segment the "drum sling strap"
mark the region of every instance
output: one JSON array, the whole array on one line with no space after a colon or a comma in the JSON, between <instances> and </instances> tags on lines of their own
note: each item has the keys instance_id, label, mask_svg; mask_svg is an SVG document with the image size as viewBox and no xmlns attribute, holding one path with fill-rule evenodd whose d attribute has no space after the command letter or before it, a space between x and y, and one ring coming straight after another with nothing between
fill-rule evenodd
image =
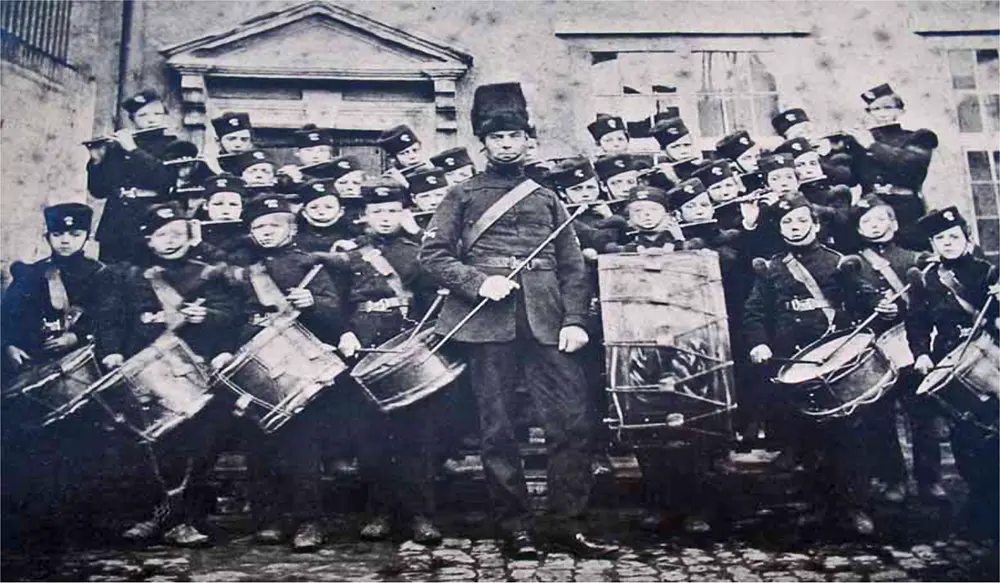
<instances>
[{"instance_id":1,"label":"drum sling strap","mask_svg":"<svg viewBox=\"0 0 1000 583\"><path fill-rule=\"evenodd\" d=\"M901 293L906 286L893 269L889 261L870 248L861 249L860 253L879 274L884 278L886 282L895 293ZM905 302L909 305L910 300L909 296L906 292L902 292L902 296Z\"/></svg>"},{"instance_id":2,"label":"drum sling strap","mask_svg":"<svg viewBox=\"0 0 1000 583\"><path fill-rule=\"evenodd\" d=\"M938 272L939 278L941 282L949 291L962 309L969 314L974 316L978 315L978 311L972 304L962 297L960 292L965 291L965 286L959 282L953 271L944 267L939 267Z\"/></svg>"},{"instance_id":3,"label":"drum sling strap","mask_svg":"<svg viewBox=\"0 0 1000 583\"><path fill-rule=\"evenodd\" d=\"M72 317L70 314L71 309L67 291L61 276L60 268L52 267L46 270L45 275L50 302L51 307L58 313L63 315L62 321L58 323L60 327L59 333L68 331L72 324L80 316ZM47 329L50 324L43 324ZM76 313L80 310L72 310ZM52 326L58 325L53 322Z\"/></svg>"},{"instance_id":4,"label":"drum sling strap","mask_svg":"<svg viewBox=\"0 0 1000 583\"><path fill-rule=\"evenodd\" d=\"M462 254L468 253L477 240L518 203L540 187L539 183L527 178L505 194L490 206L467 230L462 233Z\"/></svg>"},{"instance_id":5,"label":"drum sling strap","mask_svg":"<svg viewBox=\"0 0 1000 583\"><path fill-rule=\"evenodd\" d=\"M834 328L835 311L831 304L825 297L820 287L810 272L803 266L801 262L790 253L787 253L781 260L786 266L794 279L804 285L812 298L820 303L825 304L825 307L820 308L828 321L828 332Z\"/></svg>"},{"instance_id":6,"label":"drum sling strap","mask_svg":"<svg viewBox=\"0 0 1000 583\"><path fill-rule=\"evenodd\" d=\"M261 263L255 263L249 267L249 280L258 301L265 307L277 307L279 311L283 312L290 309L290 304L282 291L277 284L266 271L266 267Z\"/></svg>"},{"instance_id":7,"label":"drum sling strap","mask_svg":"<svg viewBox=\"0 0 1000 583\"><path fill-rule=\"evenodd\" d=\"M144 278L148 281L164 313L164 318L168 331L176 330L184 321L184 316L179 312L184 301L184 297L163 278L164 271L162 267L157 266L146 269L143 273Z\"/></svg>"},{"instance_id":8,"label":"drum sling strap","mask_svg":"<svg viewBox=\"0 0 1000 583\"><path fill-rule=\"evenodd\" d=\"M405 288L399 275L385 256L378 249L371 247L365 247L361 249L361 256L362 260L369 264L381 275L385 277L387 285L391 288L395 296L404 300L409 304L412 298L412 293Z\"/></svg>"}]
</instances>

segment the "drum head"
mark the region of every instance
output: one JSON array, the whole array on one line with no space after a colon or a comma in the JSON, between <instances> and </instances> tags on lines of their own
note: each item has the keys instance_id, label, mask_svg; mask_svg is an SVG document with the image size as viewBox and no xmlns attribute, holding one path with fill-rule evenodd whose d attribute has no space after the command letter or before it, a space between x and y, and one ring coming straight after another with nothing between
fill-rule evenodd
<instances>
[{"instance_id":1,"label":"drum head","mask_svg":"<svg viewBox=\"0 0 1000 583\"><path fill-rule=\"evenodd\" d=\"M858 333L848 340L847 337L854 331L847 331L822 340L809 346L793 356L795 360L811 361L794 363L783 366L775 380L781 384L798 385L834 375L861 356L873 342L874 334L867 332Z\"/></svg>"}]
</instances>

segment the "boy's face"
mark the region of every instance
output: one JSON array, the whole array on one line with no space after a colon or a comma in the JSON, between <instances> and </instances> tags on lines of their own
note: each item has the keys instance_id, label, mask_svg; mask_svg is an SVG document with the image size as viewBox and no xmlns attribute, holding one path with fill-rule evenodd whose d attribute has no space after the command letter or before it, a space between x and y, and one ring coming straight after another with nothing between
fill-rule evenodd
<instances>
[{"instance_id":1,"label":"boy's face","mask_svg":"<svg viewBox=\"0 0 1000 583\"><path fill-rule=\"evenodd\" d=\"M532 163L540 160L539 147L539 141L535 138L528 137L526 146L524 150L524 163Z\"/></svg>"},{"instance_id":2,"label":"boy's face","mask_svg":"<svg viewBox=\"0 0 1000 583\"><path fill-rule=\"evenodd\" d=\"M274 167L271 163L265 162L252 165L243 170L241 177L248 186L272 186L275 182L275 178Z\"/></svg>"},{"instance_id":3,"label":"boy's face","mask_svg":"<svg viewBox=\"0 0 1000 583\"><path fill-rule=\"evenodd\" d=\"M329 161L333 159L333 150L332 146L325 144L322 144L313 146L296 149L296 156L303 166L308 166L318 164Z\"/></svg>"},{"instance_id":4,"label":"boy's face","mask_svg":"<svg viewBox=\"0 0 1000 583\"><path fill-rule=\"evenodd\" d=\"M147 129L164 126L166 119L166 110L163 103L156 101L146 105L139 109L131 115L133 121L137 129Z\"/></svg>"},{"instance_id":5,"label":"boy's face","mask_svg":"<svg viewBox=\"0 0 1000 583\"><path fill-rule=\"evenodd\" d=\"M742 190L741 185L735 177L729 177L721 181L710 185L707 189L711 200L717 203L727 202L736 198Z\"/></svg>"},{"instance_id":6,"label":"boy's face","mask_svg":"<svg viewBox=\"0 0 1000 583\"><path fill-rule=\"evenodd\" d=\"M807 152L795 158L794 162L796 174L800 182L805 182L824 178L825 174L820 163L820 155L816 152Z\"/></svg>"},{"instance_id":7,"label":"boy's face","mask_svg":"<svg viewBox=\"0 0 1000 583\"><path fill-rule=\"evenodd\" d=\"M579 184L569 187L564 190L567 199L573 204L594 202L598 199L600 192L598 182L596 176L591 178Z\"/></svg>"},{"instance_id":8,"label":"boy's face","mask_svg":"<svg viewBox=\"0 0 1000 583\"><path fill-rule=\"evenodd\" d=\"M340 218L343 213L343 208L336 196L324 196L315 199L304 205L302 212L309 218L315 222L321 224L331 224Z\"/></svg>"},{"instance_id":9,"label":"boy's face","mask_svg":"<svg viewBox=\"0 0 1000 583\"><path fill-rule=\"evenodd\" d=\"M483 137L483 143L489 159L504 164L513 163L524 156L528 162L533 160L526 157L530 141L525 131L521 130L503 130L489 133Z\"/></svg>"},{"instance_id":10,"label":"boy's face","mask_svg":"<svg viewBox=\"0 0 1000 583\"><path fill-rule=\"evenodd\" d=\"M884 206L876 206L861 216L858 222L857 231L864 239L874 242L884 242L890 240L898 229L898 225L890 207Z\"/></svg>"},{"instance_id":11,"label":"boy's face","mask_svg":"<svg viewBox=\"0 0 1000 583\"><path fill-rule=\"evenodd\" d=\"M876 125L880 126L895 123L903 113L903 109L899 107L899 104L896 97L892 95L887 95L878 98L869 105L866 110Z\"/></svg>"},{"instance_id":12,"label":"boy's face","mask_svg":"<svg viewBox=\"0 0 1000 583\"><path fill-rule=\"evenodd\" d=\"M780 234L788 244L795 246L802 246L807 245L816 239L817 226L812 215L811 209L807 207L801 207L793 210L782 216L779 222Z\"/></svg>"},{"instance_id":13,"label":"boy's face","mask_svg":"<svg viewBox=\"0 0 1000 583\"><path fill-rule=\"evenodd\" d=\"M795 170L791 168L778 168L767 173L767 182L770 189L779 194L789 194L796 191L799 185Z\"/></svg>"},{"instance_id":14,"label":"boy's face","mask_svg":"<svg viewBox=\"0 0 1000 583\"><path fill-rule=\"evenodd\" d=\"M637 229L645 231L651 231L661 224L667 213L666 209L660 204L656 202L647 200L640 200L629 203L627 208L629 220Z\"/></svg>"},{"instance_id":15,"label":"boy's face","mask_svg":"<svg viewBox=\"0 0 1000 583\"><path fill-rule=\"evenodd\" d=\"M735 161L742 170L747 173L756 172L758 168L758 162L760 154L760 147L755 144L747 150L739 155Z\"/></svg>"},{"instance_id":16,"label":"boy's face","mask_svg":"<svg viewBox=\"0 0 1000 583\"><path fill-rule=\"evenodd\" d=\"M638 184L638 171L630 170L610 177L605 181L612 198L617 199L627 198L629 191Z\"/></svg>"},{"instance_id":17,"label":"boy's face","mask_svg":"<svg viewBox=\"0 0 1000 583\"><path fill-rule=\"evenodd\" d=\"M664 147L664 151L672 162L681 162L694 159L699 156L694 147L693 140L690 134L683 136L676 141Z\"/></svg>"},{"instance_id":18,"label":"boy's face","mask_svg":"<svg viewBox=\"0 0 1000 583\"><path fill-rule=\"evenodd\" d=\"M163 225L150 235L146 237L147 245L157 257L167 260L183 259L191 245L190 235L187 220L177 219Z\"/></svg>"},{"instance_id":19,"label":"boy's face","mask_svg":"<svg viewBox=\"0 0 1000 583\"><path fill-rule=\"evenodd\" d=\"M422 146L420 142L415 142L415 143L396 154L396 159L399 165L404 168L418 164L422 161L421 155L422 151Z\"/></svg>"},{"instance_id":20,"label":"boy's face","mask_svg":"<svg viewBox=\"0 0 1000 583\"><path fill-rule=\"evenodd\" d=\"M364 178L364 173L360 170L355 170L344 175L334 181L334 187L338 195L342 197L357 197L361 195L361 188Z\"/></svg>"},{"instance_id":21,"label":"boy's face","mask_svg":"<svg viewBox=\"0 0 1000 583\"><path fill-rule=\"evenodd\" d=\"M206 204L206 212L210 220L215 221L235 221L240 219L243 206L242 198L238 193L232 192L215 192L208 200Z\"/></svg>"},{"instance_id":22,"label":"boy's face","mask_svg":"<svg viewBox=\"0 0 1000 583\"><path fill-rule=\"evenodd\" d=\"M255 242L262 248L275 248L280 247L290 242L295 233L294 226L294 214L286 212L281 212L261 216L253 220L250 226L250 233Z\"/></svg>"},{"instance_id":23,"label":"boy's face","mask_svg":"<svg viewBox=\"0 0 1000 583\"><path fill-rule=\"evenodd\" d=\"M54 254L63 257L67 257L82 250L89 236L89 231L81 229L73 229L55 233L49 233L45 236Z\"/></svg>"},{"instance_id":24,"label":"boy's face","mask_svg":"<svg viewBox=\"0 0 1000 583\"><path fill-rule=\"evenodd\" d=\"M245 129L225 134L219 139L220 147L224 153L237 153L249 151L253 149L250 129Z\"/></svg>"},{"instance_id":25,"label":"boy's face","mask_svg":"<svg viewBox=\"0 0 1000 583\"><path fill-rule=\"evenodd\" d=\"M370 230L376 234L381 235L391 235L399 230L404 211L402 202L397 202L371 203L366 205L364 215Z\"/></svg>"},{"instance_id":26,"label":"boy's face","mask_svg":"<svg viewBox=\"0 0 1000 583\"><path fill-rule=\"evenodd\" d=\"M475 167L472 165L467 165L448 172L444 175L450 185L452 185L461 183L471 178L475 175Z\"/></svg>"},{"instance_id":27,"label":"boy's face","mask_svg":"<svg viewBox=\"0 0 1000 583\"><path fill-rule=\"evenodd\" d=\"M681 205L680 210L680 215L682 222L689 223L694 223L708 221L714 219L714 209L710 195L706 192L697 196Z\"/></svg>"},{"instance_id":28,"label":"boy's face","mask_svg":"<svg viewBox=\"0 0 1000 583\"><path fill-rule=\"evenodd\" d=\"M629 140L624 130L617 130L601 136L598 144L601 150L607 154L615 154L624 153L628 151Z\"/></svg>"},{"instance_id":29,"label":"boy's face","mask_svg":"<svg viewBox=\"0 0 1000 583\"><path fill-rule=\"evenodd\" d=\"M419 211L424 212L432 212L436 210L443 200L448 191L448 187L445 187L412 195L412 200Z\"/></svg>"},{"instance_id":30,"label":"boy's face","mask_svg":"<svg viewBox=\"0 0 1000 583\"><path fill-rule=\"evenodd\" d=\"M935 252L943 258L948 260L959 258L967 252L969 245L969 241L963 229L960 225L956 225L933 236L930 240L932 248Z\"/></svg>"}]
</instances>

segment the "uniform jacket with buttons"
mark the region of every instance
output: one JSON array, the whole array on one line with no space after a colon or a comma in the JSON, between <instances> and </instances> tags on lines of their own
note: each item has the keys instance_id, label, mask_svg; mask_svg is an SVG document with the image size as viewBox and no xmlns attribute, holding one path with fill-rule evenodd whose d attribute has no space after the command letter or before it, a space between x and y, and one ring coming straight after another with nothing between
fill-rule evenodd
<instances>
[{"instance_id":1,"label":"uniform jacket with buttons","mask_svg":"<svg viewBox=\"0 0 1000 583\"><path fill-rule=\"evenodd\" d=\"M149 269L162 270L162 280L182 296L185 304L202 300L201 305L208 311L205 320L198 324L182 323L175 333L197 354L208 360L223 352L233 352L237 347L234 329L240 309L240 298L227 283L225 271L221 266L213 266L201 261L185 258L172 261L156 261L152 267L127 266L121 268L122 287L119 306L105 315L114 335L103 342L103 352L107 354L119 353L128 358L153 343L167 328L168 317L146 274Z\"/></svg>"},{"instance_id":2,"label":"uniform jacket with buttons","mask_svg":"<svg viewBox=\"0 0 1000 583\"><path fill-rule=\"evenodd\" d=\"M232 263L239 267L230 271L231 280L239 289L246 302L242 320L243 328L240 336L241 344L246 342L261 330L262 319L268 315L278 311L277 307L263 305L257 297L251 284L249 266L256 264L263 265L267 274L272 278L284 295L292 288L298 286L318 261L292 243L282 247L267 249L255 246L242 250L233 256ZM314 304L301 310L298 321L325 343L336 345L344 329L343 304L341 289L333 280L328 270L322 269L312 280L306 288L312 293Z\"/></svg>"},{"instance_id":3,"label":"uniform jacket with buttons","mask_svg":"<svg viewBox=\"0 0 1000 583\"><path fill-rule=\"evenodd\" d=\"M893 241L883 243L868 243L861 248L866 252L874 252L880 257L888 261L892 271L905 286L908 282L907 273L911 268L920 266L924 256L920 253L903 248ZM893 289L886 278L872 266L863 253L858 253L862 260L865 274L865 279L871 283L879 297L894 293ZM899 322L903 321L909 307L909 301L913 296L911 291L895 302L900 309L899 316L891 322L880 318L875 321L880 329L886 329Z\"/></svg>"},{"instance_id":4,"label":"uniform jacket with buttons","mask_svg":"<svg viewBox=\"0 0 1000 583\"><path fill-rule=\"evenodd\" d=\"M490 165L484 172L452 188L439 207L424 236L420 256L423 267L436 284L451 290L437 322L437 330L445 334L480 301L478 290L489 275L506 276L512 269L505 267L482 267L479 262L509 260L511 264L528 255L557 228L569 219L563 205L551 190L540 187L523 199L501 218L466 253L462 251L461 235L495 202L525 179L520 165L503 166ZM540 268L526 269L516 278L521 287L502 301L489 303L454 336L454 340L477 343L510 341L515 339L515 315L518 300L523 302L532 334L541 344L556 345L562 326L585 326L591 291L580 246L571 224L537 256Z\"/></svg>"},{"instance_id":5,"label":"uniform jacket with buttons","mask_svg":"<svg viewBox=\"0 0 1000 583\"><path fill-rule=\"evenodd\" d=\"M941 269L950 269L961 286L959 291L962 298L977 310L981 310L987 299L989 286L998 283L998 271L992 264L969 253L954 261L948 261L932 268L923 279L923 286L916 288L912 297L912 305L906 320L908 341L915 356L926 354L931 355L933 360L938 361L961 343L965 333L973 324L976 316L963 309L952 293L941 281ZM997 302L995 299L985 318L986 329L996 340L995 320L998 314ZM932 344L931 335L936 329L936 334Z\"/></svg>"},{"instance_id":6,"label":"uniform jacket with buttons","mask_svg":"<svg viewBox=\"0 0 1000 583\"><path fill-rule=\"evenodd\" d=\"M843 255L820 244L815 243L802 248L791 248L772 257L766 270L758 274L744 308L743 321L743 333L746 347L751 348L760 345L769 345L776 356L789 356L823 336L829 328L829 321L821 308L798 312L792 308L792 300L802 301L812 298L805 285L795 279L782 259L789 251L800 262L816 281L823 295L835 310L834 327L844 328L857 318L867 316L863 309L874 306L874 294L871 286L863 283L859 274L844 273L839 268Z\"/></svg>"},{"instance_id":7,"label":"uniform jacket with buttons","mask_svg":"<svg viewBox=\"0 0 1000 583\"><path fill-rule=\"evenodd\" d=\"M898 123L872 128L871 133L875 141L862 155L855 158L855 168L861 183L867 192L875 183L890 184L919 192L926 177L933 151L938 146L938 139L934 132L926 129L920 129L915 131L903 129Z\"/></svg>"}]
</instances>

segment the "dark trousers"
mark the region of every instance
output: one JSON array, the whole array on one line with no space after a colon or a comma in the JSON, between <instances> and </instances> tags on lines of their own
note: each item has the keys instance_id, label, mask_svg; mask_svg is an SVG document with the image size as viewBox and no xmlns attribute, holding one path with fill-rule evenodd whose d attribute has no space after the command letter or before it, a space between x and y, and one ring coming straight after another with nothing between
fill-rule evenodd
<instances>
[{"instance_id":1,"label":"dark trousers","mask_svg":"<svg viewBox=\"0 0 1000 583\"><path fill-rule=\"evenodd\" d=\"M647 508L683 515L699 515L707 518L720 499L717 485L708 477L712 462L722 452L718 449L696 441L683 447L669 449L641 448L636 450L636 457L642 472L644 501Z\"/></svg>"},{"instance_id":2,"label":"dark trousers","mask_svg":"<svg viewBox=\"0 0 1000 583\"><path fill-rule=\"evenodd\" d=\"M549 509L566 529L577 528L587 506L592 483L590 468L590 428L586 394L586 380L582 369L576 360L551 346L539 344L535 339L519 331L518 338L512 342L466 344L469 381L477 399L482 437L482 456L487 485L494 508L494 518L499 527L507 533L533 528L533 517L514 428L514 397L516 387L520 384L527 388L544 426L548 456L548 473Z\"/></svg>"},{"instance_id":3,"label":"dark trousers","mask_svg":"<svg viewBox=\"0 0 1000 583\"><path fill-rule=\"evenodd\" d=\"M941 480L941 448L936 426L937 410L929 399L916 397L915 391L921 379L910 367L900 371L900 377L893 389L870 407L866 415L868 440L873 476L890 484L906 482L908 474L897 431L897 403L909 427L913 449L913 473L918 485L926 487Z\"/></svg>"}]
</instances>

